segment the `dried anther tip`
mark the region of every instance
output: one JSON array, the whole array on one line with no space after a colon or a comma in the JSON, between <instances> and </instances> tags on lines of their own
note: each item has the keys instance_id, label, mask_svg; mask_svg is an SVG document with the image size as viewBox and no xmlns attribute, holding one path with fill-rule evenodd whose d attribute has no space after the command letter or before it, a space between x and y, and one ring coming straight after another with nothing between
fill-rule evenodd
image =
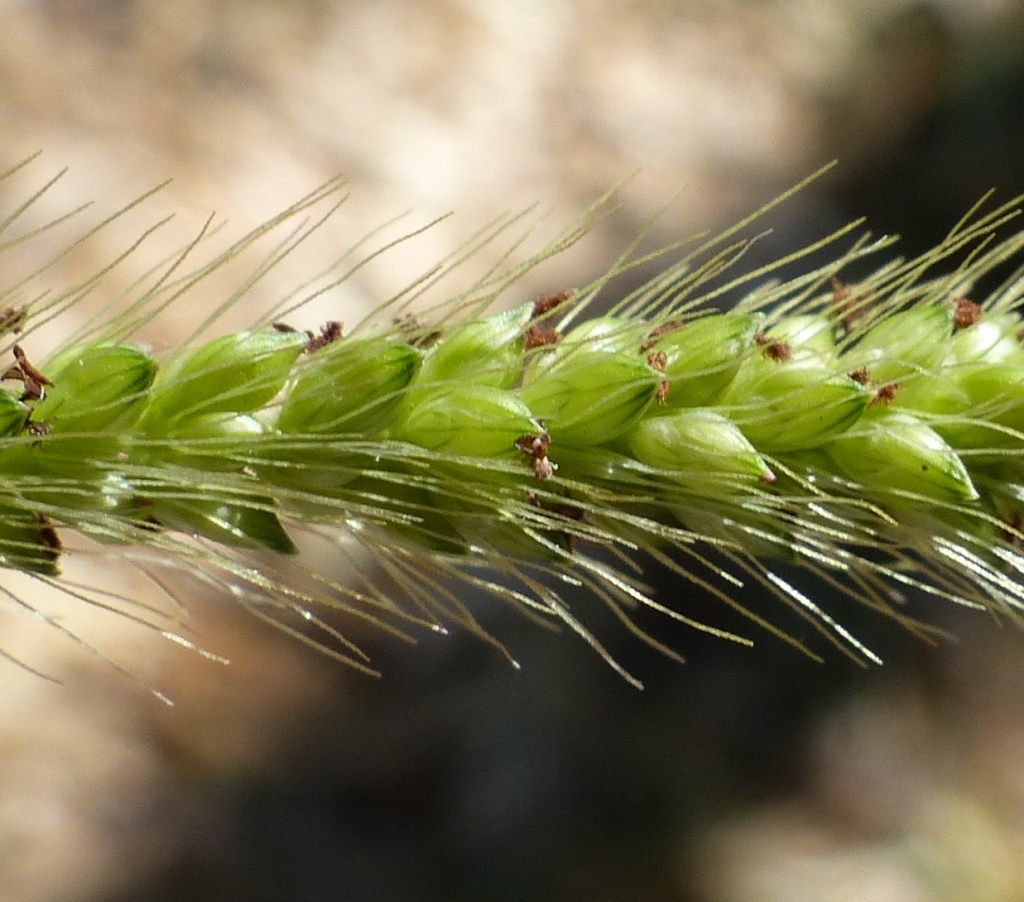
<instances>
[{"instance_id":1,"label":"dried anther tip","mask_svg":"<svg viewBox=\"0 0 1024 902\"><path fill-rule=\"evenodd\" d=\"M849 287L835 276L831 281L833 310L844 330L848 333L853 331L859 321L868 310L875 297L873 289L853 296Z\"/></svg>"},{"instance_id":2,"label":"dried anther tip","mask_svg":"<svg viewBox=\"0 0 1024 902\"><path fill-rule=\"evenodd\" d=\"M524 350L531 350L537 348L556 344L560 342L562 338L561 333L554 329L543 325L532 325L524 332Z\"/></svg>"},{"instance_id":3,"label":"dried anther tip","mask_svg":"<svg viewBox=\"0 0 1024 902\"><path fill-rule=\"evenodd\" d=\"M964 296L955 300L953 323L954 331L960 331L978 323L982 315L981 307Z\"/></svg>"},{"instance_id":4,"label":"dried anther tip","mask_svg":"<svg viewBox=\"0 0 1024 902\"><path fill-rule=\"evenodd\" d=\"M306 353L310 354L333 343L341 338L343 333L343 323L336 321L327 321L320 329L319 335L315 335L311 333L307 332L310 337L309 343L306 348Z\"/></svg>"},{"instance_id":5,"label":"dried anther tip","mask_svg":"<svg viewBox=\"0 0 1024 902\"><path fill-rule=\"evenodd\" d=\"M337 341L343 336L343 323L336 321L327 321L320 329L319 335L309 330L304 330L307 337L307 344L304 350L306 354L310 354ZM280 333L293 334L299 331L288 324L281 322L274 322L271 328Z\"/></svg>"},{"instance_id":6,"label":"dried anther tip","mask_svg":"<svg viewBox=\"0 0 1024 902\"><path fill-rule=\"evenodd\" d=\"M558 292L538 297L534 302L532 314L532 318L535 319L542 317L567 301L572 294L567 290L563 290Z\"/></svg>"},{"instance_id":7,"label":"dried anther tip","mask_svg":"<svg viewBox=\"0 0 1024 902\"><path fill-rule=\"evenodd\" d=\"M397 318L392 321L398 332L410 346L421 349L426 349L436 344L443 337L443 333L440 329L426 330L415 316L408 314Z\"/></svg>"},{"instance_id":8,"label":"dried anther tip","mask_svg":"<svg viewBox=\"0 0 1024 902\"><path fill-rule=\"evenodd\" d=\"M649 333L647 338L641 345L640 352L646 352L656 345L659 339L684 327L684 321L677 319L673 319L658 326Z\"/></svg>"},{"instance_id":9,"label":"dried anther tip","mask_svg":"<svg viewBox=\"0 0 1024 902\"><path fill-rule=\"evenodd\" d=\"M868 405L871 407L880 406L888 406L893 402L899 393L900 387L900 383L890 383L880 387Z\"/></svg>"},{"instance_id":10,"label":"dried anther tip","mask_svg":"<svg viewBox=\"0 0 1024 902\"><path fill-rule=\"evenodd\" d=\"M647 360L648 364L654 371L665 374L667 365L667 355L662 351L647 353ZM668 398L671 385L670 381L666 379L661 381L655 396L655 401L658 405L662 405L666 404Z\"/></svg>"},{"instance_id":11,"label":"dried anther tip","mask_svg":"<svg viewBox=\"0 0 1024 902\"><path fill-rule=\"evenodd\" d=\"M1002 527L1000 531L1003 540L1016 547L1020 547L1022 536L1021 530L1022 524L1022 520L1020 512L1015 512L1002 521Z\"/></svg>"},{"instance_id":12,"label":"dried anther tip","mask_svg":"<svg viewBox=\"0 0 1024 902\"><path fill-rule=\"evenodd\" d=\"M792 346L787 342L771 338L763 333L758 333L755 337L755 343L762 348L762 352L765 357L776 362L789 362L792 358Z\"/></svg>"},{"instance_id":13,"label":"dried anther tip","mask_svg":"<svg viewBox=\"0 0 1024 902\"><path fill-rule=\"evenodd\" d=\"M550 440L546 431L538 435L525 434L516 439L515 445L518 450L529 457L531 466L535 476L539 480L549 479L554 473L556 467L547 456Z\"/></svg>"},{"instance_id":14,"label":"dried anther tip","mask_svg":"<svg viewBox=\"0 0 1024 902\"><path fill-rule=\"evenodd\" d=\"M52 382L29 362L23 350L19 345L15 345L12 350L17 363L11 367L1 377L6 380L15 380L22 381L24 385L24 390L21 401L38 401L45 398L45 391L44 386L52 386Z\"/></svg>"},{"instance_id":15,"label":"dried anther tip","mask_svg":"<svg viewBox=\"0 0 1024 902\"><path fill-rule=\"evenodd\" d=\"M41 539L46 546L53 554L54 559L62 550L63 546L58 534L52 524L51 520L43 514L37 512L36 519L41 528L39 534Z\"/></svg>"}]
</instances>

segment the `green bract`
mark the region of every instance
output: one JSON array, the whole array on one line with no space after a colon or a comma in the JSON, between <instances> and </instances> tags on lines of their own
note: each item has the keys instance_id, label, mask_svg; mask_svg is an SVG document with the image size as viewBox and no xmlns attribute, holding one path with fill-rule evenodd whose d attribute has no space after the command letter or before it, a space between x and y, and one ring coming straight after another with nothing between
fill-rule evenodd
<instances>
[{"instance_id":1,"label":"green bract","mask_svg":"<svg viewBox=\"0 0 1024 902\"><path fill-rule=\"evenodd\" d=\"M776 477L754 447L730 420L712 409L695 408L664 416L646 418L630 433L628 443L631 453L642 463L671 472L673 477L714 490L721 486L719 478L773 482Z\"/></svg>"},{"instance_id":2,"label":"green bract","mask_svg":"<svg viewBox=\"0 0 1024 902\"><path fill-rule=\"evenodd\" d=\"M972 325L957 332L948 344L946 359L948 365L978 363L1024 365L1024 356L1021 351L1019 335L1022 325L1017 313L1003 313L989 316Z\"/></svg>"},{"instance_id":3,"label":"green bract","mask_svg":"<svg viewBox=\"0 0 1024 902\"><path fill-rule=\"evenodd\" d=\"M260 440L270 431L262 422L249 415L221 413L188 418L175 424L167 436L167 443L143 446L153 461L195 468L205 472L236 471L253 462L251 456L258 453L261 446Z\"/></svg>"},{"instance_id":4,"label":"green bract","mask_svg":"<svg viewBox=\"0 0 1024 902\"><path fill-rule=\"evenodd\" d=\"M850 369L866 368L876 382L898 381L916 373L932 371L945 356L953 326L953 308L949 305L934 307L923 306L895 312L871 326L848 356Z\"/></svg>"},{"instance_id":5,"label":"green bract","mask_svg":"<svg viewBox=\"0 0 1024 902\"><path fill-rule=\"evenodd\" d=\"M35 405L34 417L48 423L52 432L88 432L124 429L138 419L147 400L146 393L153 381L157 368L156 362L142 350L128 345L97 344L64 351L46 366L46 373L53 384L47 389L45 398Z\"/></svg>"},{"instance_id":6,"label":"green bract","mask_svg":"<svg viewBox=\"0 0 1024 902\"><path fill-rule=\"evenodd\" d=\"M26 404L18 400L5 391L0 390L0 438L20 433L27 423L31 410Z\"/></svg>"},{"instance_id":7,"label":"green bract","mask_svg":"<svg viewBox=\"0 0 1024 902\"><path fill-rule=\"evenodd\" d=\"M849 477L864 486L865 490L892 489L922 497L951 502L976 500L978 495L963 461L938 433L914 416L900 412L882 409L873 411L848 434L835 439L828 447L829 455Z\"/></svg>"},{"instance_id":8,"label":"green bract","mask_svg":"<svg viewBox=\"0 0 1024 902\"><path fill-rule=\"evenodd\" d=\"M215 339L177 358L159 373L151 391L151 400L144 417L147 428L157 434L166 434L167 425L181 418L203 416L222 412L248 413L267 404L279 393L290 373L293 365L308 343L308 336L295 332L242 332Z\"/></svg>"},{"instance_id":9,"label":"green bract","mask_svg":"<svg viewBox=\"0 0 1024 902\"><path fill-rule=\"evenodd\" d=\"M141 499L144 505L137 509L137 516L159 527L174 530L232 547L269 550L281 554L295 554L298 550L273 510L273 501L269 498L255 495L242 499L206 497L202 498L185 498L168 495L154 494Z\"/></svg>"},{"instance_id":10,"label":"green bract","mask_svg":"<svg viewBox=\"0 0 1024 902\"><path fill-rule=\"evenodd\" d=\"M391 427L391 432L394 437L430 450L450 455L487 458L515 455L517 439L524 435L543 431L526 404L513 392L485 385L481 386L462 386L420 397L403 410Z\"/></svg>"},{"instance_id":11,"label":"green bract","mask_svg":"<svg viewBox=\"0 0 1024 902\"><path fill-rule=\"evenodd\" d=\"M493 315L477 321L458 325L434 343L425 354L418 383L428 391L433 386L461 380L472 380L474 385L483 385L506 389L514 387L521 377L524 357L523 333L531 317L531 305L525 305L501 314Z\"/></svg>"},{"instance_id":12,"label":"green bract","mask_svg":"<svg viewBox=\"0 0 1024 902\"><path fill-rule=\"evenodd\" d=\"M346 338L319 350L302 362L297 379L289 388L276 420L277 427L288 434L363 434L376 431L387 425L419 367L421 353L406 342L389 338Z\"/></svg>"},{"instance_id":13,"label":"green bract","mask_svg":"<svg viewBox=\"0 0 1024 902\"><path fill-rule=\"evenodd\" d=\"M562 340L562 354L574 346L584 346L590 351L601 351L625 354L638 353L647 336L648 330L643 323L637 323L620 317L604 316L587 320L574 328Z\"/></svg>"},{"instance_id":14,"label":"green bract","mask_svg":"<svg viewBox=\"0 0 1024 902\"><path fill-rule=\"evenodd\" d=\"M638 356L584 347L571 347L548 365L532 367L521 391L523 401L551 434L554 441L571 445L598 444L615 440L639 420L654 400L663 377Z\"/></svg>"},{"instance_id":15,"label":"green bract","mask_svg":"<svg viewBox=\"0 0 1024 902\"><path fill-rule=\"evenodd\" d=\"M667 332L654 343L651 350L664 353L666 357L665 374L671 386L666 401L670 407L697 407L715 403L735 376L742 362L752 351L756 336L765 316L761 314L742 314L729 313L710 316L684 324Z\"/></svg>"},{"instance_id":16,"label":"green bract","mask_svg":"<svg viewBox=\"0 0 1024 902\"><path fill-rule=\"evenodd\" d=\"M835 325L828 316L821 314L792 315L767 331L766 336L772 340L787 344L790 358L797 361L809 360L814 363L834 366L838 350L834 334Z\"/></svg>"},{"instance_id":17,"label":"green bract","mask_svg":"<svg viewBox=\"0 0 1024 902\"><path fill-rule=\"evenodd\" d=\"M853 426L871 401L873 393L848 376L811 363L751 359L742 369L722 399L723 408L757 449L770 453L804 450L823 446L830 439Z\"/></svg>"}]
</instances>

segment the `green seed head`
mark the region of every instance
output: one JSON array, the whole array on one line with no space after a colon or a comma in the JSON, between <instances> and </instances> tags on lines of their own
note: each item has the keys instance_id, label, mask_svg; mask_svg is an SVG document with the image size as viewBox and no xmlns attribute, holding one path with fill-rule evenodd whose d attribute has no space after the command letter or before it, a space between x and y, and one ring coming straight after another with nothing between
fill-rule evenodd
<instances>
[{"instance_id":1,"label":"green seed head","mask_svg":"<svg viewBox=\"0 0 1024 902\"><path fill-rule=\"evenodd\" d=\"M917 260L892 262L850 290L830 277L886 242L855 242L840 258L790 280L763 279L782 270L774 265L710 286L749 246L735 229L705 243L604 315L558 335L613 278L650 259L625 257L591 285L481 320L451 307L437 324L342 339L336 323L320 334L244 331L180 353L161 371L139 350L105 341L65 351L38 372L29 360L38 349L13 345L0 407L0 565L53 577L61 548L54 529L76 531L103 543L141 545L272 601L265 610L306 612L317 594L374 622L478 625L445 582L455 575L581 635L610 660L558 588L563 583L587 587L642 636L631 617L638 604L660 609L628 555L644 553L738 606L758 582L857 658L874 658L774 566L779 559L801 565L880 610L909 582L937 595L1013 613L1024 605L1024 471L1024 354L1019 339L1020 284L1008 282L980 306L951 298L950 286L974 279L1024 249L1024 236L990 243L994 229L1011 218L1009 206L958 225L947 242ZM284 524L301 524L338 545L367 579L361 588L341 581L335 570L290 578L261 552L294 552ZM105 331L120 336L167 297L164 281ZM752 278L763 284L732 313L693 313ZM363 571L362 551L386 565L390 582L411 594L408 609ZM978 242L953 280L932 276L928 269L962 252ZM495 271L462 298L507 284ZM17 332L24 317L12 307L7 328ZM809 257L800 251L777 263L779 268ZM492 583L480 564L502 571ZM182 271L172 284L193 284Z\"/></svg>"}]
</instances>

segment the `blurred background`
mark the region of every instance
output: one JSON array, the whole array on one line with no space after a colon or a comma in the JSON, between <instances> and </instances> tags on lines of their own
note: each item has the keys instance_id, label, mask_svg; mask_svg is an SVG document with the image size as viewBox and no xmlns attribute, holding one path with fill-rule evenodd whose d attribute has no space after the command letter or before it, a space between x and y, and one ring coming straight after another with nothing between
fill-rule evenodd
<instances>
[{"instance_id":1,"label":"blurred background","mask_svg":"<svg viewBox=\"0 0 1024 902\"><path fill-rule=\"evenodd\" d=\"M1024 638L983 618L937 608L927 613L958 639L932 648L850 610L849 621L888 662L870 673L833 654L823 666L762 635L751 651L675 631L658 632L690 661L671 665L593 616L604 641L647 685L642 694L626 686L573 637L546 635L499 611L484 617L523 663L520 673L472 637L427 638L416 648L367 636L383 679L359 677L248 619L223 599L195 597L194 625L204 644L234 661L224 669L121 621L102 620L101 647L177 701L171 709L13 606L0 612L4 651L64 681L54 684L0 661L0 898L14 902L169 900L596 900L957 902L1024 899ZM174 181L143 206L33 280L40 290L60 291L119 255L141 229L174 212L174 220L107 279L104 292L123 292L215 212L235 238L335 175L346 177L351 198L327 227L237 305L224 328L246 322L369 231L404 214L395 235L454 210L455 214L319 299L303 329L327 318L355 321L498 215L535 206L540 239L572 222L602 193L637 173L620 191L618 208L577 249L528 274L509 303L593 279L658 212L650 247L728 225L833 158L841 164L772 217L773 234L757 247L765 260L864 214L876 233L900 232L904 253L926 250L990 187L1004 200L1024 189L1024 4L1018 0L458 0L0 0L0 165L43 154L0 188L5 210L64 168L70 172L20 220L26 230L89 200L100 218L170 177ZM186 337L206 311L193 303L152 325L146 337L159 348ZM63 247L59 228L6 255L27 274ZM457 271L469 285L505 249L499 242ZM210 310L234 288L230 267L207 284ZM65 320L32 334L36 357L72 325ZM678 606L704 604L665 578L661 597ZM3 592L39 593L38 587L4 574ZM105 299L92 296L75 314L84 318ZM125 593L149 591L123 574Z\"/></svg>"}]
</instances>

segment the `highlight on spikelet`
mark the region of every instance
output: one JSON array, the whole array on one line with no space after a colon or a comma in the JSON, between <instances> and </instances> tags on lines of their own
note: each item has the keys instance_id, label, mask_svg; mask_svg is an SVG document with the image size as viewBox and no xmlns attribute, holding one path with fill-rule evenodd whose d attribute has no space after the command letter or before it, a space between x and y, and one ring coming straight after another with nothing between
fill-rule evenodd
<instances>
[{"instance_id":1,"label":"highlight on spikelet","mask_svg":"<svg viewBox=\"0 0 1024 902\"><path fill-rule=\"evenodd\" d=\"M634 684L589 628L577 588L608 608L641 640L679 657L636 625L633 614L644 606L699 630L750 645L752 639L694 619L684 605L654 598L634 562L650 559L815 657L820 653L777 627L775 613L748 607L751 590L763 589L856 661L879 659L842 626L845 605L865 604L924 636L932 633L905 608L907 589L1018 620L1024 604L1024 558L1019 549L1024 501L1024 350L1021 346L1021 270L983 297L967 299L978 279L1021 252L1024 232L992 240L1016 212L1011 202L984 214L978 205L932 250L915 260L894 259L847 284L844 269L891 247L892 239L861 237L820 265L811 256L854 235L858 222L753 273L727 277L751 241L743 232L774 203L713 239L655 254L664 272L596 317L592 315L614 277L651 260L630 249L595 283L498 310L525 270L579 239L609 199L522 266L492 273L444 307L409 317L409 293L386 304L390 320L305 331L293 325L302 303L247 330L204 338L159 360L131 338L147 315L277 228L333 202L339 186L330 182L210 262L187 272L193 244L123 312L92 323L49 356L31 343L34 309L10 305L0 321L9 360L0 407L0 564L101 606L119 606L103 588L62 584L63 535L78 534L97 553L190 572L228 591L249 611L360 670L375 672L369 657L344 631L347 617L410 639L420 630L469 629L496 645L452 586L455 579L540 621L572 630ZM301 552L310 535L333 542L345 572L283 571L280 561ZM184 642L175 614L167 624L150 611L129 614ZM817 601L792 578L801 570L825 588ZM502 239L516 219L498 221L475 245ZM803 262L802 275L778 280L776 272ZM746 291L742 301L726 310L722 299Z\"/></svg>"}]
</instances>

